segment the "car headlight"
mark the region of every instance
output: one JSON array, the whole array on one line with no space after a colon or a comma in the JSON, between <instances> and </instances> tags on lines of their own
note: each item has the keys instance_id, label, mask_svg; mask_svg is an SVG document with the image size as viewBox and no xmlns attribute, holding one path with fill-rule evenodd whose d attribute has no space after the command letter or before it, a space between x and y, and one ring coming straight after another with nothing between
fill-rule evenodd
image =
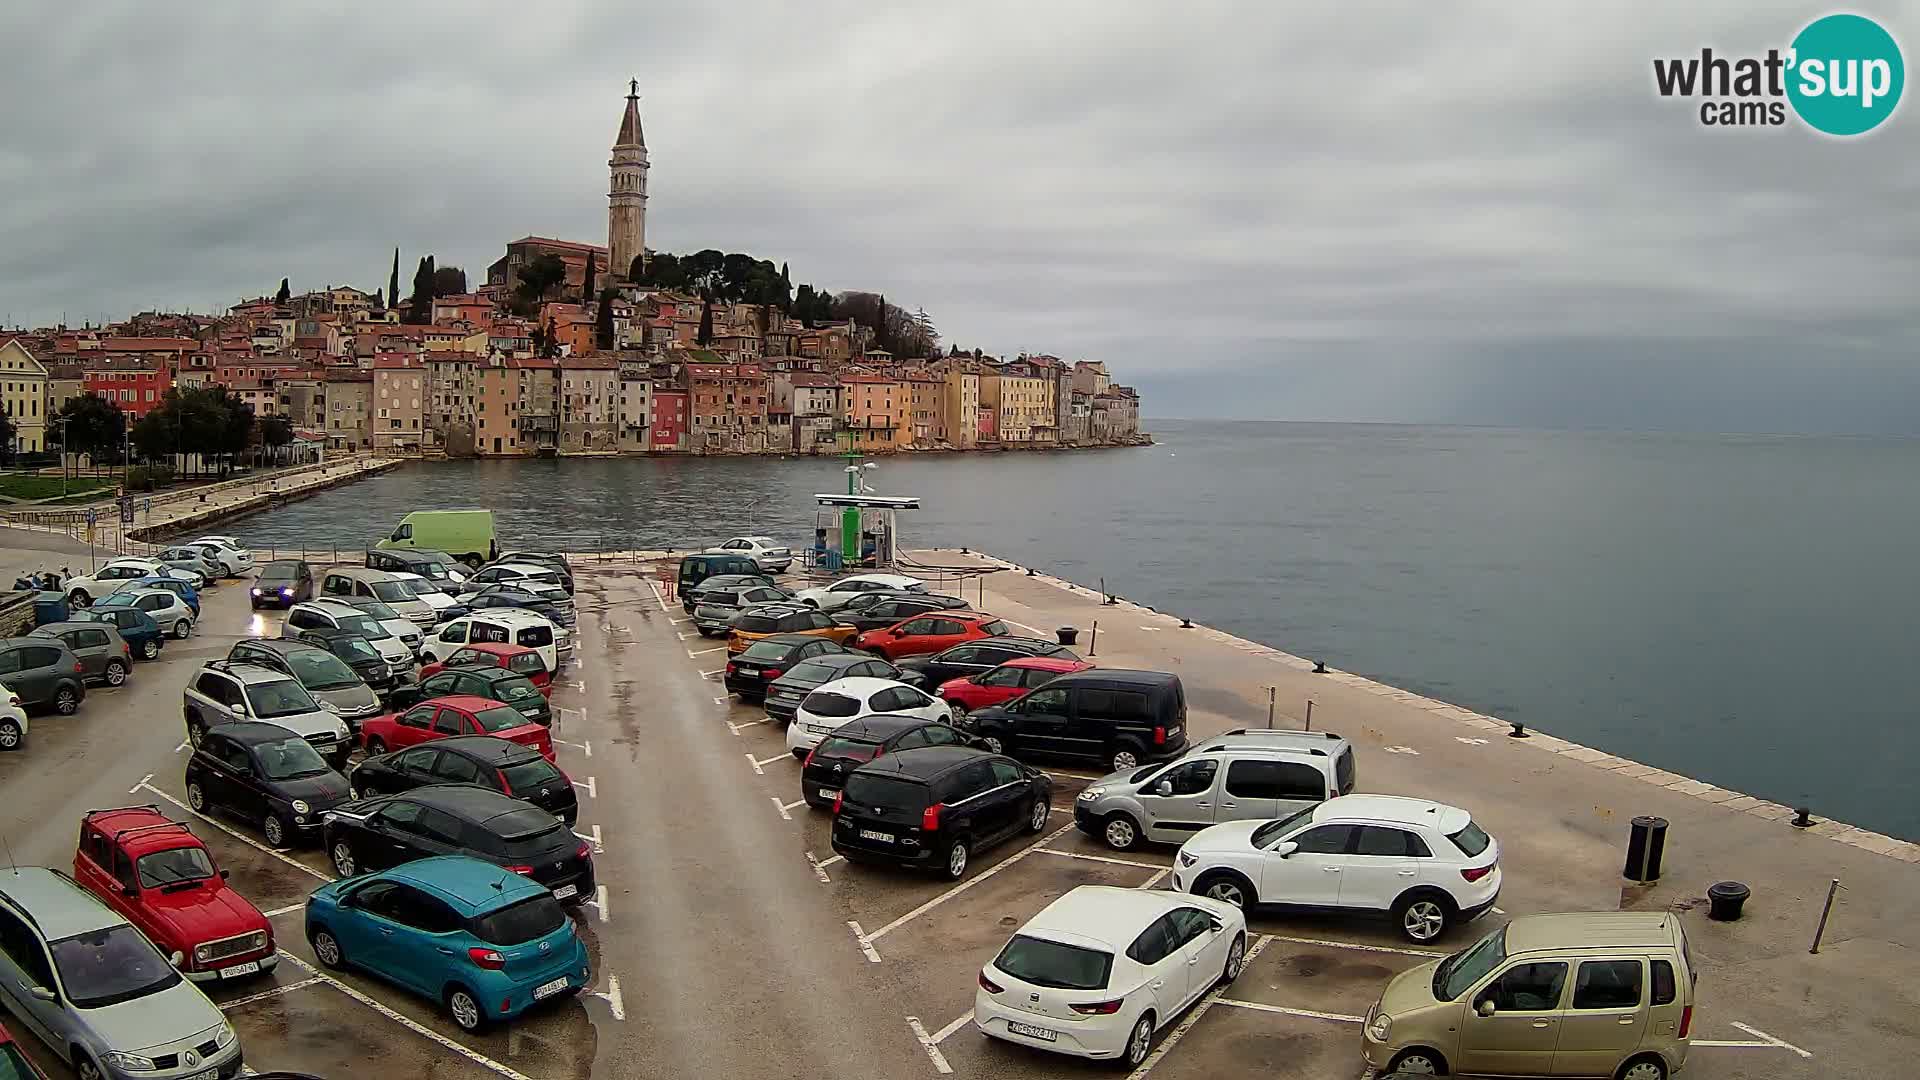
<instances>
[{"instance_id":1,"label":"car headlight","mask_svg":"<svg viewBox=\"0 0 1920 1080\"><path fill-rule=\"evenodd\" d=\"M216 1045L221 1048L225 1048L233 1043L237 1036L230 1024L223 1024L215 1036ZM261 938L265 935L255 935Z\"/></svg>"},{"instance_id":2,"label":"car headlight","mask_svg":"<svg viewBox=\"0 0 1920 1080\"><path fill-rule=\"evenodd\" d=\"M340 709L338 705L331 701L322 700L317 703L320 709L333 713L339 713Z\"/></svg>"},{"instance_id":3,"label":"car headlight","mask_svg":"<svg viewBox=\"0 0 1920 1080\"><path fill-rule=\"evenodd\" d=\"M1384 1042L1389 1038L1392 1024L1391 1018L1383 1013L1377 1013L1367 1024L1366 1030L1369 1038L1377 1042Z\"/></svg>"},{"instance_id":4,"label":"car headlight","mask_svg":"<svg viewBox=\"0 0 1920 1080\"><path fill-rule=\"evenodd\" d=\"M194 952L194 958L196 962L204 964L211 959L212 953L212 949L210 945L200 945L195 947Z\"/></svg>"},{"instance_id":5,"label":"car headlight","mask_svg":"<svg viewBox=\"0 0 1920 1080\"><path fill-rule=\"evenodd\" d=\"M291 807L296 814L306 814L310 813L312 808L307 801L300 799L292 800Z\"/></svg>"},{"instance_id":6,"label":"car headlight","mask_svg":"<svg viewBox=\"0 0 1920 1080\"><path fill-rule=\"evenodd\" d=\"M1178 862L1183 867L1191 867L1197 863L1197 856L1183 850L1178 853Z\"/></svg>"},{"instance_id":7,"label":"car headlight","mask_svg":"<svg viewBox=\"0 0 1920 1080\"><path fill-rule=\"evenodd\" d=\"M101 1064L131 1072L146 1072L156 1070L156 1065L152 1059L118 1051L109 1051L100 1055Z\"/></svg>"},{"instance_id":8,"label":"car headlight","mask_svg":"<svg viewBox=\"0 0 1920 1080\"><path fill-rule=\"evenodd\" d=\"M262 595L262 590L257 587L251 589L251 595L257 597Z\"/></svg>"},{"instance_id":9,"label":"car headlight","mask_svg":"<svg viewBox=\"0 0 1920 1080\"><path fill-rule=\"evenodd\" d=\"M1105 793L1104 789L1094 788L1089 788L1082 791L1077 797L1077 801L1081 801L1090 802L1095 800Z\"/></svg>"}]
</instances>

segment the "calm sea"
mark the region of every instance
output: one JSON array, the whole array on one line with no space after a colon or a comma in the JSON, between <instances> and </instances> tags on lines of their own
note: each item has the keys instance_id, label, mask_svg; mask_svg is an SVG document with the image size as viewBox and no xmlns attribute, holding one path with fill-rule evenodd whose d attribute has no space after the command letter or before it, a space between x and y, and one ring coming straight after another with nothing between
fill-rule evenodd
<instances>
[{"instance_id":1,"label":"calm sea","mask_svg":"<svg viewBox=\"0 0 1920 1080\"><path fill-rule=\"evenodd\" d=\"M1898 835L1920 838L1920 806L1907 770L1920 756L1908 679L1920 583L1912 562L1920 537L1920 440L1567 432L1254 422L1155 421L1156 447L1054 454L958 455L882 459L869 478L882 493L920 495L926 508L902 519L907 546L972 546L1172 612L1390 683L1693 776ZM235 524L253 544L366 544L412 508L491 506L507 540L551 547L687 547L746 530L808 542L815 520L812 493L845 490L837 460L739 458L468 462L418 465Z\"/></svg>"}]
</instances>

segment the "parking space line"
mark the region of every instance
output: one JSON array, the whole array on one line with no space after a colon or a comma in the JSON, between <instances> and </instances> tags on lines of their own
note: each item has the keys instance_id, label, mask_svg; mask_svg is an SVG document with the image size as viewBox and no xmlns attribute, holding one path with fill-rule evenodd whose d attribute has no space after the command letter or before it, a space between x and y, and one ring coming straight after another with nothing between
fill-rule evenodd
<instances>
[{"instance_id":1,"label":"parking space line","mask_svg":"<svg viewBox=\"0 0 1920 1080\"><path fill-rule=\"evenodd\" d=\"M927 1031L924 1025L918 1017L908 1015L906 1019L915 1037L921 1044L929 1056L937 1072L941 1074L951 1074L953 1070L938 1047L937 1042Z\"/></svg>"},{"instance_id":2,"label":"parking space line","mask_svg":"<svg viewBox=\"0 0 1920 1080\"><path fill-rule=\"evenodd\" d=\"M1217 1004L1290 1016L1358 1024L1365 1021L1363 1016L1314 1011L1221 997L1217 1000Z\"/></svg>"},{"instance_id":3,"label":"parking space line","mask_svg":"<svg viewBox=\"0 0 1920 1080\"><path fill-rule=\"evenodd\" d=\"M871 949L871 943L967 890L987 880L1002 870L1013 865L1073 827L1069 824L1058 829L977 875L961 882L880 928L863 939L863 945Z\"/></svg>"},{"instance_id":4,"label":"parking space line","mask_svg":"<svg viewBox=\"0 0 1920 1080\"><path fill-rule=\"evenodd\" d=\"M769 796L770 801L774 804L778 813L783 820L791 821L792 819L789 813L789 807L781 802L777 796Z\"/></svg>"},{"instance_id":5,"label":"parking space line","mask_svg":"<svg viewBox=\"0 0 1920 1080\"><path fill-rule=\"evenodd\" d=\"M183 802L143 781L134 790L145 790L165 800L181 810L202 820L247 845L325 882L333 881L332 877L246 836L223 823L205 814L199 813Z\"/></svg>"},{"instance_id":6,"label":"parking space line","mask_svg":"<svg viewBox=\"0 0 1920 1080\"><path fill-rule=\"evenodd\" d=\"M764 717L760 719L743 722L727 722L729 728L732 734L738 736L741 730L745 728L770 722L771 717Z\"/></svg>"},{"instance_id":7,"label":"parking space line","mask_svg":"<svg viewBox=\"0 0 1920 1080\"><path fill-rule=\"evenodd\" d=\"M671 610L667 606L664 596L658 586L653 581L649 580L646 583L652 592L660 608L663 612Z\"/></svg>"},{"instance_id":8,"label":"parking space line","mask_svg":"<svg viewBox=\"0 0 1920 1080\"><path fill-rule=\"evenodd\" d=\"M608 893L607 886L599 883L596 887L594 898L583 901L583 906L595 907L599 922L604 923L608 922Z\"/></svg>"},{"instance_id":9,"label":"parking space line","mask_svg":"<svg viewBox=\"0 0 1920 1080\"><path fill-rule=\"evenodd\" d=\"M595 854L604 853L604 846L600 826L596 823L590 827L590 834L580 832L576 829L573 834L580 838L590 842Z\"/></svg>"},{"instance_id":10,"label":"parking space line","mask_svg":"<svg viewBox=\"0 0 1920 1080\"><path fill-rule=\"evenodd\" d=\"M324 973L293 954L281 950L281 956L344 994L414 1032L509 1080L531 1080L523 1074L413 1020L338 979Z\"/></svg>"},{"instance_id":11,"label":"parking space line","mask_svg":"<svg viewBox=\"0 0 1920 1080\"><path fill-rule=\"evenodd\" d=\"M588 757L592 756L591 742L585 742L575 743L555 738L551 740L557 744L577 748L582 750L584 755ZM564 712L569 710L558 710ZM584 713L582 715L584 719Z\"/></svg>"},{"instance_id":12,"label":"parking space line","mask_svg":"<svg viewBox=\"0 0 1920 1080\"><path fill-rule=\"evenodd\" d=\"M1165 870L1170 868L1161 864L1141 862L1127 859L1065 851L1043 847L1040 851L1045 854L1096 862L1155 870Z\"/></svg>"},{"instance_id":13,"label":"parking space line","mask_svg":"<svg viewBox=\"0 0 1920 1080\"><path fill-rule=\"evenodd\" d=\"M588 776L584 784L578 780L572 781L574 786L585 789L590 798L597 798L597 783L594 777Z\"/></svg>"},{"instance_id":14,"label":"parking space line","mask_svg":"<svg viewBox=\"0 0 1920 1080\"><path fill-rule=\"evenodd\" d=\"M765 766L783 760L798 764L798 759L790 752L770 756L764 759L755 759L756 770L760 770Z\"/></svg>"},{"instance_id":15,"label":"parking space line","mask_svg":"<svg viewBox=\"0 0 1920 1080\"><path fill-rule=\"evenodd\" d=\"M271 989L219 1004L219 1007L223 1012L289 993L312 986L323 984L323 980L315 976L300 981L275 987Z\"/></svg>"},{"instance_id":16,"label":"parking space line","mask_svg":"<svg viewBox=\"0 0 1920 1080\"><path fill-rule=\"evenodd\" d=\"M1181 1041L1186 1034L1222 996L1223 987L1216 986L1205 995L1167 1036L1139 1067L1129 1074L1128 1080L1141 1080ZM1242 970L1261 953L1269 942L1276 939L1267 935L1260 935L1248 949L1243 959Z\"/></svg>"},{"instance_id":17,"label":"parking space line","mask_svg":"<svg viewBox=\"0 0 1920 1080\"><path fill-rule=\"evenodd\" d=\"M174 750L175 753L184 752L190 745L189 741L183 740Z\"/></svg>"},{"instance_id":18,"label":"parking space line","mask_svg":"<svg viewBox=\"0 0 1920 1080\"><path fill-rule=\"evenodd\" d=\"M135 794L150 781L154 778L154 774L150 773L145 775L142 779L129 789L129 795Z\"/></svg>"},{"instance_id":19,"label":"parking space line","mask_svg":"<svg viewBox=\"0 0 1920 1080\"><path fill-rule=\"evenodd\" d=\"M1411 949L1323 939L1296 937L1281 935L1264 935L1272 940L1289 943L1347 949L1359 951L1377 952L1420 957L1426 959L1440 958L1449 954L1443 952Z\"/></svg>"},{"instance_id":20,"label":"parking space line","mask_svg":"<svg viewBox=\"0 0 1920 1080\"><path fill-rule=\"evenodd\" d=\"M948 1024L939 1031L933 1034L932 1038L936 1044L944 1041L972 1019L974 1013L970 1010Z\"/></svg>"},{"instance_id":21,"label":"parking space line","mask_svg":"<svg viewBox=\"0 0 1920 1080\"><path fill-rule=\"evenodd\" d=\"M750 753L744 753L743 755L749 762L750 766L756 775L765 775L764 770L757 759Z\"/></svg>"},{"instance_id":22,"label":"parking space line","mask_svg":"<svg viewBox=\"0 0 1920 1080\"><path fill-rule=\"evenodd\" d=\"M723 674L725 669L716 669L709 671L704 671L700 673L702 678L711 680Z\"/></svg>"},{"instance_id":23,"label":"parking space line","mask_svg":"<svg viewBox=\"0 0 1920 1080\"><path fill-rule=\"evenodd\" d=\"M823 868L831 866L845 861L844 856L836 854L826 859L819 861L818 865Z\"/></svg>"},{"instance_id":24,"label":"parking space line","mask_svg":"<svg viewBox=\"0 0 1920 1080\"><path fill-rule=\"evenodd\" d=\"M607 1002L614 1019L621 1021L626 1020L623 998L617 977L608 975L608 992L591 992L593 996L601 999Z\"/></svg>"},{"instance_id":25,"label":"parking space line","mask_svg":"<svg viewBox=\"0 0 1920 1080\"><path fill-rule=\"evenodd\" d=\"M1731 1025L1765 1042L1790 1051L1804 1059L1809 1059L1813 1056L1811 1052L1807 1051L1758 1029L1742 1022L1732 1020Z\"/></svg>"},{"instance_id":26,"label":"parking space line","mask_svg":"<svg viewBox=\"0 0 1920 1080\"><path fill-rule=\"evenodd\" d=\"M686 650L688 657L692 658L726 650L729 646L723 645L697 650Z\"/></svg>"},{"instance_id":27,"label":"parking space line","mask_svg":"<svg viewBox=\"0 0 1920 1080\"><path fill-rule=\"evenodd\" d=\"M861 949L871 963L881 963L881 958L872 943L872 938L864 932L859 922L848 919L847 924L852 931Z\"/></svg>"},{"instance_id":28,"label":"parking space line","mask_svg":"<svg viewBox=\"0 0 1920 1080\"><path fill-rule=\"evenodd\" d=\"M695 637L702 636L696 631L694 632L676 632L677 638L682 641L688 640Z\"/></svg>"},{"instance_id":29,"label":"parking space line","mask_svg":"<svg viewBox=\"0 0 1920 1080\"><path fill-rule=\"evenodd\" d=\"M1170 874L1170 868L1164 868L1157 871L1138 887L1136 887L1142 890L1154 889L1164 878Z\"/></svg>"},{"instance_id":30,"label":"parking space line","mask_svg":"<svg viewBox=\"0 0 1920 1080\"><path fill-rule=\"evenodd\" d=\"M814 856L813 852L809 851L804 853L806 858L818 880L824 884L831 884L831 879L823 868L823 864Z\"/></svg>"},{"instance_id":31,"label":"parking space line","mask_svg":"<svg viewBox=\"0 0 1920 1080\"><path fill-rule=\"evenodd\" d=\"M306 905L301 902L262 912L263 917L273 918L298 911L303 911Z\"/></svg>"}]
</instances>

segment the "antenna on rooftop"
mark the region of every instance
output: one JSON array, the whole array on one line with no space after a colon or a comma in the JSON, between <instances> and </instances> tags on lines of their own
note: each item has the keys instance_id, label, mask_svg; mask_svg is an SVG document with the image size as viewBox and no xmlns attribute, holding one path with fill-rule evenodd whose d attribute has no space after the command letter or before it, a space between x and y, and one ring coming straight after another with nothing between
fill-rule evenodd
<instances>
[{"instance_id":1,"label":"antenna on rooftop","mask_svg":"<svg viewBox=\"0 0 1920 1080\"><path fill-rule=\"evenodd\" d=\"M10 844L4 834L0 834L0 846L4 846L8 865L9 872L18 872L11 851Z\"/></svg>"}]
</instances>

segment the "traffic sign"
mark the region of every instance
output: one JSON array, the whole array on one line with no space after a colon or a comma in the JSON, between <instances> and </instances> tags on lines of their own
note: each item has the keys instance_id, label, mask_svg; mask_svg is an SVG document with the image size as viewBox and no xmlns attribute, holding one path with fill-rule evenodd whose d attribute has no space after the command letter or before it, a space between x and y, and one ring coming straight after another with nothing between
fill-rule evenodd
<instances>
[{"instance_id":1,"label":"traffic sign","mask_svg":"<svg viewBox=\"0 0 1920 1080\"><path fill-rule=\"evenodd\" d=\"M86 508L84 516L86 525L91 529L97 522L97 510L93 508Z\"/></svg>"},{"instance_id":2,"label":"traffic sign","mask_svg":"<svg viewBox=\"0 0 1920 1080\"><path fill-rule=\"evenodd\" d=\"M132 524L134 520L134 499L130 496L122 496L119 501L119 512L120 522L124 525Z\"/></svg>"}]
</instances>

